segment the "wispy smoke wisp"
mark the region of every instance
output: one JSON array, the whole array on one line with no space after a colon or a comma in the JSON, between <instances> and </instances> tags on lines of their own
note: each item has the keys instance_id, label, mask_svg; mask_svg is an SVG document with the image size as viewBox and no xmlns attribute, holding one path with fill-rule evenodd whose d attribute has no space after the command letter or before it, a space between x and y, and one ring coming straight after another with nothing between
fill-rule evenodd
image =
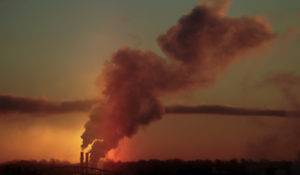
<instances>
[{"instance_id":1,"label":"wispy smoke wisp","mask_svg":"<svg viewBox=\"0 0 300 175\"><path fill-rule=\"evenodd\" d=\"M279 129L270 134L264 135L261 139L254 142L249 143L247 153L249 157L257 159L270 159L277 160L290 159L294 158L299 151L300 145L300 124L299 119L290 119L290 118L282 122ZM300 101L299 94L297 94L298 90L300 87L300 76L290 72L285 73L281 73L271 74L266 78L263 81L260 85L262 87L271 85L279 90L284 98L286 99L293 108L299 111L300 109ZM299 112L295 112L293 116L300 117Z\"/></svg>"}]
</instances>

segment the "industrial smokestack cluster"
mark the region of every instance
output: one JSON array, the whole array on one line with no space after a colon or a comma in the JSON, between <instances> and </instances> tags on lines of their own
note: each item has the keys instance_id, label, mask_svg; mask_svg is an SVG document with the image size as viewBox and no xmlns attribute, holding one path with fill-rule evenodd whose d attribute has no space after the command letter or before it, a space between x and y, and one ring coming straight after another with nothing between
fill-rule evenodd
<instances>
[{"instance_id":1,"label":"industrial smokestack cluster","mask_svg":"<svg viewBox=\"0 0 300 175\"><path fill-rule=\"evenodd\" d=\"M84 152L80 152L80 175L85 175L89 174L89 153L85 153L85 159L84 158ZM83 161L85 160L85 162Z\"/></svg>"}]
</instances>

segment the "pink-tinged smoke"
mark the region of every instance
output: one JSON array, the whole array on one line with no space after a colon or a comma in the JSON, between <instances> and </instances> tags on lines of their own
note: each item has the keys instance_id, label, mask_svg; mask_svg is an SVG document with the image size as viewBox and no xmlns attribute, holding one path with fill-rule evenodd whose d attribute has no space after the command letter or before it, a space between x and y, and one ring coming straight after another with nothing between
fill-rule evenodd
<instances>
[{"instance_id":1,"label":"pink-tinged smoke","mask_svg":"<svg viewBox=\"0 0 300 175\"><path fill-rule=\"evenodd\" d=\"M169 95L173 93L190 91L201 88L206 88L212 86L217 80L220 74L230 67L234 62L240 61L241 56L254 49L259 48L273 41L276 37L266 19L259 17L248 17L234 18L225 16L226 9L229 7L229 1L214 0L198 5L187 15L181 18L177 24L172 27L164 34L158 37L158 43L166 55L165 59L150 51L143 51L126 47L122 48L112 55L111 59L106 62L104 69L98 81L105 87L103 93L105 97L100 105L93 110L88 121L85 126L85 130L82 136L82 148L85 149L89 144L93 143L91 151L91 162L95 165L101 157L104 157L109 150L117 147L120 140L125 137L131 137L138 132L139 127L147 125L152 122L161 118L164 111L160 99L163 95ZM94 141L98 139L103 139L103 141Z\"/></svg>"}]
</instances>

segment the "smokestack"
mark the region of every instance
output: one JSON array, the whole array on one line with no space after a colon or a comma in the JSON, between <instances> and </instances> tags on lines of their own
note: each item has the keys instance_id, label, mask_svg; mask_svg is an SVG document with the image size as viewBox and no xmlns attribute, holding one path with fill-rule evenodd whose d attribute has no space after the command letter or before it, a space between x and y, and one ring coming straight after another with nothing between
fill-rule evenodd
<instances>
[{"instance_id":1,"label":"smokestack","mask_svg":"<svg viewBox=\"0 0 300 175\"><path fill-rule=\"evenodd\" d=\"M84 153L82 151L80 154L80 166L83 166L84 157Z\"/></svg>"},{"instance_id":2,"label":"smokestack","mask_svg":"<svg viewBox=\"0 0 300 175\"><path fill-rule=\"evenodd\" d=\"M82 151L80 154L80 166L83 166L84 157L84 153Z\"/></svg>"},{"instance_id":3,"label":"smokestack","mask_svg":"<svg viewBox=\"0 0 300 175\"><path fill-rule=\"evenodd\" d=\"M83 171L84 161L84 152L80 152L80 175L83 175Z\"/></svg>"},{"instance_id":4,"label":"smokestack","mask_svg":"<svg viewBox=\"0 0 300 175\"><path fill-rule=\"evenodd\" d=\"M86 153L85 156L85 166L88 167L89 167L88 163L89 165L89 153Z\"/></svg>"},{"instance_id":5,"label":"smokestack","mask_svg":"<svg viewBox=\"0 0 300 175\"><path fill-rule=\"evenodd\" d=\"M89 168L88 170L89 164L89 153L86 153L85 156L85 168L84 166L85 170L85 173L88 174L89 174Z\"/></svg>"}]
</instances>

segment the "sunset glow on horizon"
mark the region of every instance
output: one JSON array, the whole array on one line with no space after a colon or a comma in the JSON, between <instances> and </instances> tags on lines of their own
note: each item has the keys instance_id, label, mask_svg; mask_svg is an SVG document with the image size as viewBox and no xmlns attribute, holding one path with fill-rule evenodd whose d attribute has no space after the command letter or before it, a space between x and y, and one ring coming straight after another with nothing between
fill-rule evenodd
<instances>
[{"instance_id":1,"label":"sunset glow on horizon","mask_svg":"<svg viewBox=\"0 0 300 175\"><path fill-rule=\"evenodd\" d=\"M300 67L299 50L300 42L299 1L220 0L167 0L162 2L158 0L148 1L131 0L127 1L58 1L14 1L2 0L0 4L0 20L2 24L0 30L0 135L0 162L19 160L46 160L55 159L78 164L81 151L91 153L91 164L97 164L97 160L129 161L148 160L152 159L215 160L247 159L294 160L300 150L300 92Z\"/></svg>"}]
</instances>

